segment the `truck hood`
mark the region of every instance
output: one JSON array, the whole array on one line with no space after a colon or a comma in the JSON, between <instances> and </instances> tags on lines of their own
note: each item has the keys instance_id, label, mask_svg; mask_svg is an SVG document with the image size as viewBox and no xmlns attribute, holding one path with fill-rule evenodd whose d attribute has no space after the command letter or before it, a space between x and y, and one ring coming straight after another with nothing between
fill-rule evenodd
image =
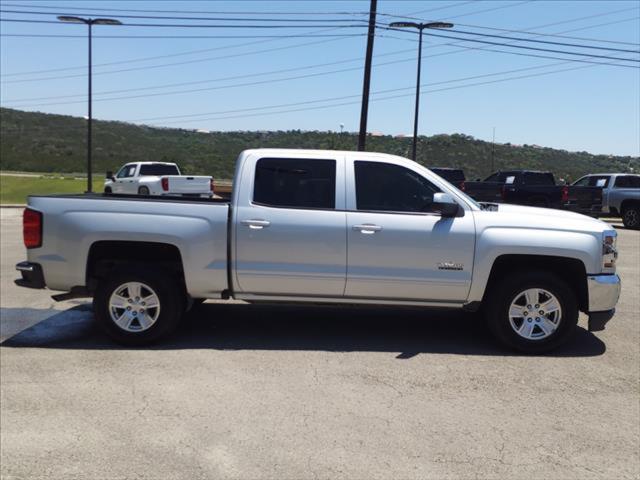
<instances>
[{"instance_id":1,"label":"truck hood","mask_svg":"<svg viewBox=\"0 0 640 480\"><path fill-rule=\"evenodd\" d=\"M488 210L482 211L483 220L494 226L516 227L571 231L590 232L594 233L609 230L614 230L612 226L600 220L584 215L563 210L506 204L498 204L497 210Z\"/></svg>"}]
</instances>

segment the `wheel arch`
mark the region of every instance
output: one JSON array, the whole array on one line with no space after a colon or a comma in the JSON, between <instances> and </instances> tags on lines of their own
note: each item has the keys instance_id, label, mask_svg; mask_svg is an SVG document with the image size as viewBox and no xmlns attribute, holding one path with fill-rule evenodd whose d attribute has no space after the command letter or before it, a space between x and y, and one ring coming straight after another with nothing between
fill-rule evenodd
<instances>
[{"instance_id":1,"label":"wheel arch","mask_svg":"<svg viewBox=\"0 0 640 480\"><path fill-rule=\"evenodd\" d=\"M167 243L140 241L122 241L109 240L93 242L89 250L86 268L86 284L89 291L93 292L99 280L105 278L111 272L119 267L137 265L142 268L151 265L156 268L160 268L171 273L185 290L185 278L182 255L179 248L175 245Z\"/></svg>"},{"instance_id":2,"label":"wheel arch","mask_svg":"<svg viewBox=\"0 0 640 480\"><path fill-rule=\"evenodd\" d=\"M579 310L588 311L588 297L587 272L584 263L579 259L546 255L510 254L505 254L497 257L493 263L484 292L483 303L486 299L489 291L509 272L530 268L555 274L569 285L576 294Z\"/></svg>"}]
</instances>

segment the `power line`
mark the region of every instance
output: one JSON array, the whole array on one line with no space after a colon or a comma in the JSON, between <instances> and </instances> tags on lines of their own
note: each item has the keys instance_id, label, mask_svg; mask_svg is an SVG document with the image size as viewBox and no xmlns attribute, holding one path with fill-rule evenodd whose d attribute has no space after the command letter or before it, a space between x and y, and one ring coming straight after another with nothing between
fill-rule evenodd
<instances>
[{"instance_id":1,"label":"power line","mask_svg":"<svg viewBox=\"0 0 640 480\"><path fill-rule=\"evenodd\" d=\"M593 67L591 66L581 66L548 72L544 72L536 74L523 75L501 79L479 82L463 85L447 87L425 91L422 93L433 93L464 88L500 83L513 80L532 78L567 71ZM359 101L352 101L314 107L306 107L302 108L244 115L236 115L211 118L199 119L200 121L217 120L223 120L237 118L244 118L257 116L274 115L302 111L307 111L323 109L349 105L359 104ZM372 99L371 102L381 101L414 96L414 93L408 93ZM184 123L182 122L164 122L167 123ZM416 87L407 87L406 89L413 89ZM421 88L427 85L422 83Z\"/></svg>"},{"instance_id":2,"label":"power line","mask_svg":"<svg viewBox=\"0 0 640 480\"><path fill-rule=\"evenodd\" d=\"M137 9L100 8L90 7L51 6L41 5L5 4L4 6L24 8L39 8L59 10L77 10L117 12L163 13L192 14L218 14L222 15L227 14L258 15L266 14L273 15L364 15L369 12L354 12L336 11L332 12L320 11L316 12L270 11L201 11L179 10L159 10Z\"/></svg>"},{"instance_id":3,"label":"power line","mask_svg":"<svg viewBox=\"0 0 640 480\"><path fill-rule=\"evenodd\" d=\"M325 71L266 80L262 80L253 82L235 83L230 85L226 85L193 89L187 89L165 92L148 93L144 94L95 99L96 102L137 99L137 98L160 97L178 94L195 93L206 91L220 90L250 86L254 86L315 77L360 70L361 66L349 68ZM607 65L639 69L639 67L621 64L562 58L558 57L532 55L538 58L561 60L565 63L578 62L599 65ZM17 105L17 107L23 107L65 105L86 103L84 99L75 101L53 102L32 105ZM415 61L414 57L387 62L377 63L375 67L391 65L402 63ZM133 89L136 90L147 90L150 88L161 88L159 87L149 87L145 89ZM496 50L491 50L500 53L512 53ZM256 76L260 76L260 74L249 75L244 77ZM329 64L343 63L345 62L333 62ZM244 78L241 75L234 78ZM35 99L29 100L22 101L35 101ZM528 53L522 55L531 56ZM440 56L437 54L429 56Z\"/></svg>"},{"instance_id":4,"label":"power line","mask_svg":"<svg viewBox=\"0 0 640 480\"><path fill-rule=\"evenodd\" d=\"M142 121L165 119L188 118L239 112L295 106L305 105L330 101L340 100L359 97L359 93L354 95L350 95L290 103L259 107L255 107L213 112L208 112L193 114L187 114L134 119L135 122ZM466 77L422 84L421 87L425 87L458 82L494 76L546 68L565 64L568 62L557 62L555 63L521 68ZM381 90L372 93L372 95L415 89L415 85L406 87ZM585 67L576 67L568 70L571 70ZM188 121L199 121L202 119L196 119ZM566 71L567 69L553 71Z\"/></svg>"},{"instance_id":5,"label":"power line","mask_svg":"<svg viewBox=\"0 0 640 480\"><path fill-rule=\"evenodd\" d=\"M146 57L142 57L126 60L94 64L94 68L108 66L132 63L141 62L165 58L170 58L220 50L224 50L241 47L278 41L278 38L264 40L262 39L251 42L246 42L235 44L203 49L191 50L183 52ZM71 70L81 70L86 71L86 65L74 67L67 67L34 71L13 73L0 75L0 77L6 77L32 74L47 73ZM323 33L340 30L343 27L335 27L305 33ZM331 39L298 44L301 46L331 42L336 40ZM226 58L230 56L242 56L247 52L239 54L213 58ZM285 46L280 48L293 48L297 46L295 43L294 45ZM84 73L78 76L86 76L86 72Z\"/></svg>"},{"instance_id":6,"label":"power line","mask_svg":"<svg viewBox=\"0 0 640 480\"><path fill-rule=\"evenodd\" d=\"M328 25L310 25L306 24L302 25L274 25L252 24L245 25L225 24L170 24L148 23L124 23L113 26L120 28L135 27L168 28L241 28L264 29L299 28L324 28ZM15 19L0 18L1 22L11 22L37 24L53 24L63 26L77 26L77 24L68 23L52 20ZM367 24L345 24L340 26L344 28L363 28Z\"/></svg>"},{"instance_id":7,"label":"power line","mask_svg":"<svg viewBox=\"0 0 640 480\"><path fill-rule=\"evenodd\" d=\"M596 42L616 44L635 46L640 46L639 43L616 41L608 39L595 38L591 37L582 37L570 36L555 34L544 34L544 36L550 37L571 39L576 40L594 41ZM538 32L533 32L530 30L524 30L506 29L469 24L458 23L455 25L466 27L512 33L540 35Z\"/></svg>"},{"instance_id":8,"label":"power line","mask_svg":"<svg viewBox=\"0 0 640 480\"><path fill-rule=\"evenodd\" d=\"M430 31L424 31L424 35L435 37L460 40L466 42L482 43L485 44L499 46L506 46L510 48L515 48L538 51L561 54L587 57L594 58L599 58L613 60L619 60L633 62L640 62L640 60L614 57L610 56L592 54L577 52L571 52L563 50L547 49L521 45L508 44L483 40L470 39L456 36L437 34L433 33ZM401 29L386 27L378 27L387 30L406 32L406 31ZM418 34L416 32L410 31L410 33Z\"/></svg>"},{"instance_id":9,"label":"power line","mask_svg":"<svg viewBox=\"0 0 640 480\"><path fill-rule=\"evenodd\" d=\"M248 74L237 75L212 79L184 82L134 88L113 90L98 92L94 92L93 95L107 95L117 93L123 93L137 91L145 91L164 88L168 88L191 85L239 79L284 73L295 71L300 71L327 66L337 65L347 63L362 62L361 56L348 59L311 65L299 66L291 68L259 72ZM85 97L87 94L74 94L72 95L58 95L54 96L7 100L4 102L13 103L27 101ZM378 55L378 57L383 57L412 52L415 49L403 49Z\"/></svg>"},{"instance_id":10,"label":"power line","mask_svg":"<svg viewBox=\"0 0 640 480\"><path fill-rule=\"evenodd\" d=\"M220 21L241 21L278 22L327 22L325 23L339 22L343 23L347 21L366 22L365 20L355 19L323 19L294 18L290 19L284 18L253 18L249 19L246 17L195 17L173 16L159 16L137 15L108 14L109 17L120 18L149 19L174 20ZM83 13L65 12L64 9L61 9L54 13L50 12L15 10L0 10L0 13L25 14L30 15L44 15L48 16L57 15L67 15L90 16L93 14L84 12Z\"/></svg>"},{"instance_id":11,"label":"power line","mask_svg":"<svg viewBox=\"0 0 640 480\"><path fill-rule=\"evenodd\" d=\"M564 46L580 48L593 49L618 52L640 54L640 50L635 50L615 48L572 43L559 42L518 37L505 36L501 35L487 34L477 32L473 32L455 29L447 30L455 33L479 36L492 38L496 38L519 41Z\"/></svg>"},{"instance_id":12,"label":"power line","mask_svg":"<svg viewBox=\"0 0 640 480\"><path fill-rule=\"evenodd\" d=\"M305 46L323 44L332 42L343 39L345 37L339 37L319 41L307 42L266 49L257 50L246 52L209 57L202 59L185 60L185 61L160 64L122 69L103 72L97 72L93 74L94 76L142 70L146 70L158 68L162 68L168 66L176 66L210 61L228 58L233 58L277 51L301 47ZM47 80L65 79L69 78L86 77L86 74L74 74L72 75L56 76L31 79L13 80L7 80L0 83L4 84L19 83Z\"/></svg>"}]
</instances>

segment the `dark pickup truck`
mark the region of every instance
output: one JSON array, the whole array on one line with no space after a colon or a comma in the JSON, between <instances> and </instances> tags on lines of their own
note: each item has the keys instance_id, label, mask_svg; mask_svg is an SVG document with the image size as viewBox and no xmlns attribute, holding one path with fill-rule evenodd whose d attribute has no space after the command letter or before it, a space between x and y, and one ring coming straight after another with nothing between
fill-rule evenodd
<instances>
[{"instance_id":1,"label":"dark pickup truck","mask_svg":"<svg viewBox=\"0 0 640 480\"><path fill-rule=\"evenodd\" d=\"M551 172L546 172L522 170L498 171L488 177L484 181L464 182L463 191L478 201L516 204L568 210L588 215L596 216L602 209L602 187L582 186L556 185L555 178Z\"/></svg>"}]
</instances>

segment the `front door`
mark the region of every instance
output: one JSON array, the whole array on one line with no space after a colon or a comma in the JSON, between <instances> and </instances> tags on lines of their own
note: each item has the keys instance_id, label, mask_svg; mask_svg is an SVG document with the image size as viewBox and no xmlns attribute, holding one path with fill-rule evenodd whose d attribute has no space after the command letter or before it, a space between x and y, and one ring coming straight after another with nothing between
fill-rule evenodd
<instances>
[{"instance_id":1,"label":"front door","mask_svg":"<svg viewBox=\"0 0 640 480\"><path fill-rule=\"evenodd\" d=\"M112 191L115 193L127 194L130 193L137 193L137 191L134 187L133 178L135 174L136 166L135 164L129 164L124 166L120 169L116 175L115 180L112 186Z\"/></svg>"},{"instance_id":2,"label":"front door","mask_svg":"<svg viewBox=\"0 0 640 480\"><path fill-rule=\"evenodd\" d=\"M237 284L241 293L261 295L314 296L343 296L346 278L346 248L344 200L344 162L342 158L249 158L244 164L244 170L256 169L252 179L241 184L235 215L235 267Z\"/></svg>"},{"instance_id":3,"label":"front door","mask_svg":"<svg viewBox=\"0 0 640 480\"><path fill-rule=\"evenodd\" d=\"M374 299L398 299L419 301L460 302L467 299L471 283L475 238L474 222L470 210L455 218L444 218L432 210L433 194L441 190L423 176L419 170L380 161L359 161L347 162L348 178L353 178L356 188L348 202L349 208L347 215L348 258L347 277L345 296Z\"/></svg>"}]
</instances>

